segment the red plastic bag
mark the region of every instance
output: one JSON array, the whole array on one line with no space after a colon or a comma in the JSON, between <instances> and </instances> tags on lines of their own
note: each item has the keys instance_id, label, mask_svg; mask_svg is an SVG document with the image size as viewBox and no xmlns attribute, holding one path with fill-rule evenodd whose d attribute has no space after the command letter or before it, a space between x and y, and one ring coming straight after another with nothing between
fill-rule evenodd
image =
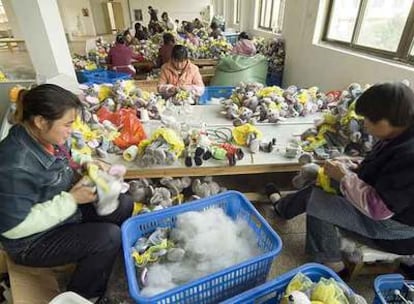
<instances>
[{"instance_id":1,"label":"red plastic bag","mask_svg":"<svg viewBox=\"0 0 414 304\"><path fill-rule=\"evenodd\" d=\"M116 112L110 112L107 108L103 107L98 110L97 114L100 121L107 120L111 122L118 127L121 126L120 135L113 141L115 145L122 149L125 149L132 145L138 145L141 141L147 137L144 129L142 124L136 115L136 110L129 108L130 109L123 108Z\"/></svg>"}]
</instances>

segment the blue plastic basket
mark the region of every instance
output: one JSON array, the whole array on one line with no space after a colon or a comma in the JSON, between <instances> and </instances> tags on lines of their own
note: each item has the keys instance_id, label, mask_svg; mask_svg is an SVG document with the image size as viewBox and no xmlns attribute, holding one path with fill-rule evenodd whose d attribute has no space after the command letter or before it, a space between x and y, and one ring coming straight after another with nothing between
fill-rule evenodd
<instances>
[{"instance_id":1,"label":"blue plastic basket","mask_svg":"<svg viewBox=\"0 0 414 304\"><path fill-rule=\"evenodd\" d=\"M79 83L87 83L88 81L88 76L94 73L101 72L105 70L101 68L93 70L82 70L76 71L76 76Z\"/></svg>"},{"instance_id":2,"label":"blue plastic basket","mask_svg":"<svg viewBox=\"0 0 414 304\"><path fill-rule=\"evenodd\" d=\"M209 87L205 87L205 90L202 96L200 96L198 103L201 104L208 104L211 99L214 98L229 98L233 92L234 86L207 86Z\"/></svg>"},{"instance_id":3,"label":"blue plastic basket","mask_svg":"<svg viewBox=\"0 0 414 304\"><path fill-rule=\"evenodd\" d=\"M237 43L239 34L237 33L223 33L223 36L226 38L227 42L234 46Z\"/></svg>"},{"instance_id":4,"label":"blue plastic basket","mask_svg":"<svg viewBox=\"0 0 414 304\"><path fill-rule=\"evenodd\" d=\"M286 287L295 275L300 272L309 277L312 281L317 282L322 278L332 278L339 282L345 284L341 278L333 271L325 266L315 263L308 263L292 270L262 285L247 291L239 295L222 302L221 304L239 303L248 304L248 303L255 304L259 303L262 304L278 304L283 297Z\"/></svg>"},{"instance_id":5,"label":"blue plastic basket","mask_svg":"<svg viewBox=\"0 0 414 304\"><path fill-rule=\"evenodd\" d=\"M114 83L119 80L122 80L131 79L130 75L126 73L122 73L108 70L101 70L103 71L99 71L87 74L85 76L87 80L86 82L89 83L101 84L106 83Z\"/></svg>"},{"instance_id":6,"label":"blue plastic basket","mask_svg":"<svg viewBox=\"0 0 414 304\"><path fill-rule=\"evenodd\" d=\"M414 286L414 281L405 281L403 276L399 274L389 274L387 275L381 275L376 278L374 282L374 287L375 293L374 304L401 304L405 303L400 297L395 294L395 290L399 290L402 296L409 300L414 301L414 292L410 292L404 282Z\"/></svg>"},{"instance_id":7,"label":"blue plastic basket","mask_svg":"<svg viewBox=\"0 0 414 304\"><path fill-rule=\"evenodd\" d=\"M156 303L160 304L175 303L186 304L201 303L206 304L219 302L261 284L265 281L273 260L281 251L282 243L280 238L246 198L241 193L234 191L228 191L221 194L162 210L130 218L122 226L122 239L129 290L131 297L138 303ZM131 256L131 249L138 238L152 232L158 227L174 227L178 215L190 211L202 211L214 207L218 207L223 209L225 213L233 219L241 218L247 221L249 225L256 234L258 245L264 253L258 256L241 263L159 294L152 297L145 297L140 295L140 288L138 284L134 262Z\"/></svg>"}]
</instances>

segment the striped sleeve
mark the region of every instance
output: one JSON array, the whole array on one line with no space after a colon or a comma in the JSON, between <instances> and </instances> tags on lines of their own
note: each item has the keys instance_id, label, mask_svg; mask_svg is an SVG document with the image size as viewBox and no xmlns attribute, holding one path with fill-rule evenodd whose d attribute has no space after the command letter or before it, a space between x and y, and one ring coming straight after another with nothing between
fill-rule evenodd
<instances>
[{"instance_id":1,"label":"striped sleeve","mask_svg":"<svg viewBox=\"0 0 414 304\"><path fill-rule=\"evenodd\" d=\"M394 214L387 206L377 192L374 187L369 185L362 180L354 173L347 173L342 179L340 184L340 188L343 195L360 211L367 216L375 220L385 220L391 218Z\"/></svg>"}]
</instances>

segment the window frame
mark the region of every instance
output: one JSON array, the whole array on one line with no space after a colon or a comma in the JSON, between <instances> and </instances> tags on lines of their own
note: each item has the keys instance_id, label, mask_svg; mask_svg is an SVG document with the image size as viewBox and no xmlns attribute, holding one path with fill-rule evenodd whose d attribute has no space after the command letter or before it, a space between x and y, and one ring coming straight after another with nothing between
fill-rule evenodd
<instances>
[{"instance_id":1,"label":"window frame","mask_svg":"<svg viewBox=\"0 0 414 304\"><path fill-rule=\"evenodd\" d=\"M414 1L412 4L405 24L401 36L397 49L395 52L370 47L357 44L357 40L359 35L364 18L367 6L369 0L361 0L360 3L352 35L350 42L346 42L331 38L328 38L328 33L333 13L333 9L335 0L330 0L329 3L326 14L326 20L322 35L322 41L330 44L363 53L407 64L414 65L414 55L410 55L410 51L414 48Z\"/></svg>"},{"instance_id":2,"label":"window frame","mask_svg":"<svg viewBox=\"0 0 414 304\"><path fill-rule=\"evenodd\" d=\"M234 23L236 24L240 24L241 16L241 0L234 0Z\"/></svg>"}]
</instances>

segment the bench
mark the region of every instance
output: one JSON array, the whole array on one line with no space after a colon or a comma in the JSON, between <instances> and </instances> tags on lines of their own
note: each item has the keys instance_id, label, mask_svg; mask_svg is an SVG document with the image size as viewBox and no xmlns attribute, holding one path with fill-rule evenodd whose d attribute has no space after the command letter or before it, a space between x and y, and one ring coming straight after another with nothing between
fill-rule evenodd
<instances>
[{"instance_id":1,"label":"bench","mask_svg":"<svg viewBox=\"0 0 414 304\"><path fill-rule=\"evenodd\" d=\"M11 52L13 52L13 48L16 46L21 50L25 49L24 48L24 43L26 42L22 39L10 38L0 38L0 44L6 44L8 48Z\"/></svg>"},{"instance_id":2,"label":"bench","mask_svg":"<svg viewBox=\"0 0 414 304\"><path fill-rule=\"evenodd\" d=\"M386 252L363 245L352 239L342 236L341 241L341 250L345 258L345 263L350 273L350 280L361 274L368 274L391 273L397 272L398 269L401 262L408 262L414 260L414 256L410 255L402 255Z\"/></svg>"}]
</instances>

